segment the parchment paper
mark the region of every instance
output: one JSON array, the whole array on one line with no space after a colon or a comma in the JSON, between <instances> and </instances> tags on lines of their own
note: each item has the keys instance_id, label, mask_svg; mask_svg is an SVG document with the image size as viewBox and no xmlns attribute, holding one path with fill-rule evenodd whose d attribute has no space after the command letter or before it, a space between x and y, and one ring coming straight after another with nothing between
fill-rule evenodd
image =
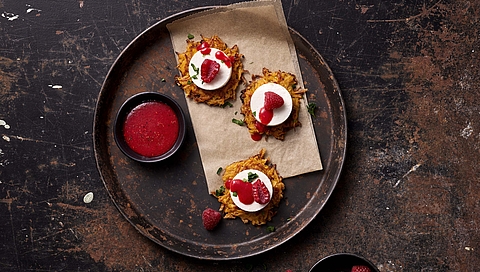
<instances>
[{"instance_id":1,"label":"parchment paper","mask_svg":"<svg viewBox=\"0 0 480 272\"><path fill-rule=\"evenodd\" d=\"M278 173L285 178L323 169L311 118L306 108L307 102L305 96L302 102L299 118L302 126L288 132L283 142L271 137L257 142L252 140L246 127L232 123L232 118L244 119L240 112L241 101L239 97L240 91L246 87L241 84L237 90L237 98L232 107L219 108L195 102L187 97L187 102L201 157L209 193L219 188L223 183L217 171L220 167L224 168L233 162L245 159L258 153L262 148L266 148L266 154L277 167ZM184 52L186 48L186 42L188 34L193 34L196 41L200 40L201 36L210 37L216 34L230 47L237 44L240 52L245 57L243 63L249 74L245 74L245 78L250 81L253 74L260 76L263 66L272 71L280 70L295 74L302 88L303 82L294 45L289 33L280 0L257 1L244 2L217 8L203 12L178 20L167 25L175 52Z\"/></svg>"}]
</instances>

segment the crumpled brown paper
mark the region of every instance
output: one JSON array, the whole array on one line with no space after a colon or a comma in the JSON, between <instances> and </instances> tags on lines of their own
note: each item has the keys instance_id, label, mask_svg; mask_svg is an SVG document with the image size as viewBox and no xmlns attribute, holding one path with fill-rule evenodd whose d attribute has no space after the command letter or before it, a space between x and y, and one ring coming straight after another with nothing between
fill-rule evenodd
<instances>
[{"instance_id":1,"label":"crumpled brown paper","mask_svg":"<svg viewBox=\"0 0 480 272\"><path fill-rule=\"evenodd\" d=\"M241 84L237 90L237 98L232 107L221 108L195 102L187 97L187 102L195 133L203 165L209 194L224 184L217 172L220 167L224 168L232 162L243 160L259 152L262 148L266 148L266 156L271 158L272 163L276 164L278 172L282 177L286 178L323 169L311 118L306 108L307 102L305 96L302 102L299 118L302 126L288 132L283 142L272 137L257 142L252 140L246 127L232 123L232 119L244 119L240 112L241 101L239 97L240 90L246 87ZM244 67L250 74L245 74L245 79L250 80L252 74L261 75L263 66L272 71L280 70L295 74L302 88L303 83L294 45L289 33L280 0L244 2L216 8L186 17L167 25L175 52L184 52L186 48L186 40L189 34L193 34L196 40L200 40L202 35L206 37L217 35L230 47L238 45L240 53L245 56L243 61Z\"/></svg>"}]
</instances>

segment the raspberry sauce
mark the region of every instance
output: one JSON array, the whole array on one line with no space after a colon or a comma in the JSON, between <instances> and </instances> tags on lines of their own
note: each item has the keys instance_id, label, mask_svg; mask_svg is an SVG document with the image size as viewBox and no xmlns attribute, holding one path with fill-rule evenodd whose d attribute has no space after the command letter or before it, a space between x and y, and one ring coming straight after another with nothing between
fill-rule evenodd
<instances>
[{"instance_id":1,"label":"raspberry sauce","mask_svg":"<svg viewBox=\"0 0 480 272\"><path fill-rule=\"evenodd\" d=\"M259 114L259 118L262 124L267 125L269 124L273 117L273 110L268 110L264 108L266 107L262 107L260 110Z\"/></svg>"},{"instance_id":2,"label":"raspberry sauce","mask_svg":"<svg viewBox=\"0 0 480 272\"><path fill-rule=\"evenodd\" d=\"M239 199L241 203L248 205L253 203L254 201L252 183L248 182L244 182L243 180L237 179L233 179L230 184L230 189L232 192L236 192Z\"/></svg>"},{"instance_id":3,"label":"raspberry sauce","mask_svg":"<svg viewBox=\"0 0 480 272\"><path fill-rule=\"evenodd\" d=\"M123 126L123 132L126 143L132 150L141 155L147 157L155 157L163 154L170 150L175 143L179 133L179 125L177 117L171 107L161 102L155 102L145 102L135 107L127 116Z\"/></svg>"}]
</instances>

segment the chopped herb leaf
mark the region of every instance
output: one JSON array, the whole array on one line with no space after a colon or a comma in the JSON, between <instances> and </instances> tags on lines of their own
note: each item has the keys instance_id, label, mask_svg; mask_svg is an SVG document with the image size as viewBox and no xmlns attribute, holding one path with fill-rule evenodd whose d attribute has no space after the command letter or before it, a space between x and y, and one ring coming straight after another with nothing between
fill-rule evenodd
<instances>
[{"instance_id":1,"label":"chopped herb leaf","mask_svg":"<svg viewBox=\"0 0 480 272\"><path fill-rule=\"evenodd\" d=\"M216 174L219 175L220 175L221 171L222 173L223 168L221 167L220 166L217 170Z\"/></svg>"},{"instance_id":2,"label":"chopped herb leaf","mask_svg":"<svg viewBox=\"0 0 480 272\"><path fill-rule=\"evenodd\" d=\"M232 195L235 197L237 197L237 192L233 192Z\"/></svg>"},{"instance_id":3,"label":"chopped herb leaf","mask_svg":"<svg viewBox=\"0 0 480 272\"><path fill-rule=\"evenodd\" d=\"M248 182L253 182L254 180L258 178L258 174L252 172L248 172Z\"/></svg>"},{"instance_id":4,"label":"chopped herb leaf","mask_svg":"<svg viewBox=\"0 0 480 272\"><path fill-rule=\"evenodd\" d=\"M198 79L198 75L194 75L190 78L194 79Z\"/></svg>"},{"instance_id":5,"label":"chopped herb leaf","mask_svg":"<svg viewBox=\"0 0 480 272\"><path fill-rule=\"evenodd\" d=\"M252 111L253 116L256 117L256 113L257 114L255 110L253 113Z\"/></svg>"},{"instance_id":6,"label":"chopped herb leaf","mask_svg":"<svg viewBox=\"0 0 480 272\"><path fill-rule=\"evenodd\" d=\"M292 89L294 89L295 90L297 86L295 83L293 86L292 84Z\"/></svg>"},{"instance_id":7,"label":"chopped herb leaf","mask_svg":"<svg viewBox=\"0 0 480 272\"><path fill-rule=\"evenodd\" d=\"M310 115L315 116L315 110L317 107L317 105L313 102L312 102L308 104L307 109Z\"/></svg>"},{"instance_id":8,"label":"chopped herb leaf","mask_svg":"<svg viewBox=\"0 0 480 272\"><path fill-rule=\"evenodd\" d=\"M229 101L227 101L220 107L224 108L228 106L229 107L233 107L233 103L232 105Z\"/></svg>"},{"instance_id":9,"label":"chopped herb leaf","mask_svg":"<svg viewBox=\"0 0 480 272\"><path fill-rule=\"evenodd\" d=\"M187 39L193 39L194 37L194 35L189 33L187 37L189 38Z\"/></svg>"},{"instance_id":10,"label":"chopped herb leaf","mask_svg":"<svg viewBox=\"0 0 480 272\"><path fill-rule=\"evenodd\" d=\"M199 68L197 68L192 62L191 65L194 71L198 74L199 72Z\"/></svg>"},{"instance_id":11,"label":"chopped herb leaf","mask_svg":"<svg viewBox=\"0 0 480 272\"><path fill-rule=\"evenodd\" d=\"M243 126L244 125L244 121L242 120L237 119L233 118L232 121L234 123L240 126Z\"/></svg>"},{"instance_id":12,"label":"chopped herb leaf","mask_svg":"<svg viewBox=\"0 0 480 272\"><path fill-rule=\"evenodd\" d=\"M222 185L220 188L215 191L215 195L218 196L219 196L223 195L225 191L225 187Z\"/></svg>"},{"instance_id":13,"label":"chopped herb leaf","mask_svg":"<svg viewBox=\"0 0 480 272\"><path fill-rule=\"evenodd\" d=\"M273 226L267 226L267 231L270 232L274 232L275 231L275 227Z\"/></svg>"},{"instance_id":14,"label":"chopped herb leaf","mask_svg":"<svg viewBox=\"0 0 480 272\"><path fill-rule=\"evenodd\" d=\"M189 84L192 84L192 82L193 81L189 80L188 79L187 84L191 85Z\"/></svg>"}]
</instances>

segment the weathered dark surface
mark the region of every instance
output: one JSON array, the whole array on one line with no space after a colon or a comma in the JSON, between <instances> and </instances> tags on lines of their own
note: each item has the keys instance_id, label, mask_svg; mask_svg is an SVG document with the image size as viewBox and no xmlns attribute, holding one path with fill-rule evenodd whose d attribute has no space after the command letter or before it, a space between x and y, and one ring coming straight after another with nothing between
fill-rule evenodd
<instances>
[{"instance_id":1,"label":"weathered dark surface","mask_svg":"<svg viewBox=\"0 0 480 272\"><path fill-rule=\"evenodd\" d=\"M347 107L349 135L347 157L343 174L336 189L319 216L298 235L284 245L256 257L226 262L200 261L170 252L143 237L122 217L108 196L96 168L93 154L92 125L97 96L107 71L122 49L139 33L160 19L185 9L207 5L229 4L235 1L128 1L120 2L98 1L0 1L0 104L0 241L0 271L233 271L306 271L319 259L334 252L355 252L368 257L383 271L477 271L480 264L480 174L478 163L480 158L479 55L480 3L476 1L373 1L363 4L357 1L283 1L288 24L309 40L328 62L340 84ZM89 204L83 203L83 195L92 191L96 198Z\"/></svg>"}]
</instances>

